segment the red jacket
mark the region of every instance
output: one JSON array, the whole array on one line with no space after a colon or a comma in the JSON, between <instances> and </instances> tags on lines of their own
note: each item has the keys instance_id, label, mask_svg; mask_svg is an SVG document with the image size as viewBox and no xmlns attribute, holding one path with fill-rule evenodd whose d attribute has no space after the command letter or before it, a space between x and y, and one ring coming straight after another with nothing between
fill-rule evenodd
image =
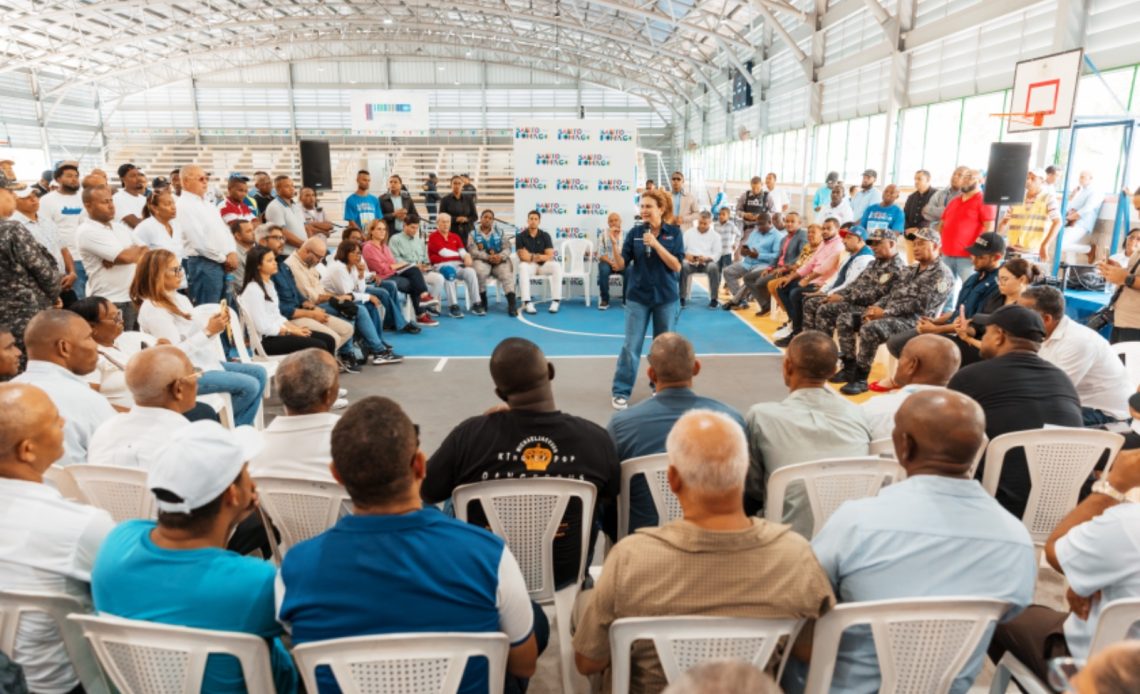
<instances>
[{"instance_id":1,"label":"red jacket","mask_svg":"<svg viewBox=\"0 0 1140 694\"><path fill-rule=\"evenodd\" d=\"M427 244L429 261L434 264L449 262L461 262L461 257L465 251L463 242L460 236L454 232L450 232L445 240L442 233L437 230L430 235ZM443 256L439 254L444 250L454 251L459 255L449 256Z\"/></svg>"}]
</instances>

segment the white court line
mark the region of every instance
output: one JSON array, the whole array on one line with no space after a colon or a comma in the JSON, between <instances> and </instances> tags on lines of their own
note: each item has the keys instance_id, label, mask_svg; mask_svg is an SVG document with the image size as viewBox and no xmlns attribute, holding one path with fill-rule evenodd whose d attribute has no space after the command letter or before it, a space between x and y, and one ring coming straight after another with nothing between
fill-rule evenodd
<instances>
[{"instance_id":1,"label":"white court line","mask_svg":"<svg viewBox=\"0 0 1140 694\"><path fill-rule=\"evenodd\" d=\"M444 357L440 359L440 360L433 370L433 372L438 373L442 371L445 367L448 361L449 357Z\"/></svg>"}]
</instances>

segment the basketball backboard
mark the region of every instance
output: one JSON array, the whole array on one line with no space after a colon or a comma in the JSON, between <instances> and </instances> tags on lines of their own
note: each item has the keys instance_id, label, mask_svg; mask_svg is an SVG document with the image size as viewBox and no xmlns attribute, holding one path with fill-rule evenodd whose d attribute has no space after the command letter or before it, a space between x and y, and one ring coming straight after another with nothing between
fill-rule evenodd
<instances>
[{"instance_id":1,"label":"basketball backboard","mask_svg":"<svg viewBox=\"0 0 1140 694\"><path fill-rule=\"evenodd\" d=\"M1014 133L1063 128L1069 128L1072 122L1077 88L1083 62L1083 48L1017 62L1015 70L1012 100L1008 107L1007 132Z\"/></svg>"}]
</instances>

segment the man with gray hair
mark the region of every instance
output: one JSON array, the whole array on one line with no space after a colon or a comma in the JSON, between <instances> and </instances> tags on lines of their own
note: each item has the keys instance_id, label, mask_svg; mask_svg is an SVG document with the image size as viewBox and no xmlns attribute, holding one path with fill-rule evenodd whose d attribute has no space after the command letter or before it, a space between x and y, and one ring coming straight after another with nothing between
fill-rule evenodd
<instances>
[{"instance_id":1,"label":"man with gray hair","mask_svg":"<svg viewBox=\"0 0 1140 694\"><path fill-rule=\"evenodd\" d=\"M176 198L177 218L182 228L186 247L186 255L188 294L195 305L219 302L225 294L225 273L237 271L239 261L233 236L218 210L206 197L208 188L208 178L204 170L198 165L190 165L181 168L181 178L184 194Z\"/></svg>"},{"instance_id":2,"label":"man with gray hair","mask_svg":"<svg viewBox=\"0 0 1140 694\"><path fill-rule=\"evenodd\" d=\"M749 466L747 441L738 423L726 414L697 409L679 418L666 443L669 458L668 481L683 510L684 518L657 528L644 528L613 546L595 589L589 596L574 639L577 669L586 676L607 670L610 659L609 627L619 618L679 615L807 619L820 618L834 603L833 592L807 541L784 526L746 515L742 504L745 476ZM660 691L667 684L651 644L641 642L634 644L631 671L631 691Z\"/></svg>"},{"instance_id":3,"label":"man with gray hair","mask_svg":"<svg viewBox=\"0 0 1140 694\"><path fill-rule=\"evenodd\" d=\"M615 413L608 426L609 433L614 442L620 460L665 452L667 437L678 419L687 412L700 409L722 412L737 422L742 430L747 429L743 417L734 409L714 399L700 396L693 391L693 379L701 372L701 365L690 342L678 332L662 333L653 340L648 357L648 378L656 389L656 395L628 409ZM629 532L658 525L659 521L645 478L639 475L631 479Z\"/></svg>"},{"instance_id":4,"label":"man with gray hair","mask_svg":"<svg viewBox=\"0 0 1140 694\"><path fill-rule=\"evenodd\" d=\"M310 348L290 354L280 362L274 378L277 392L285 408L285 415L276 417L263 432L264 450L250 462L250 473L255 476L279 476L312 478L332 480L329 465L332 461L330 445L332 429L340 418L330 410L347 408L348 401L339 397L338 366L332 356L322 350Z\"/></svg>"}]
</instances>

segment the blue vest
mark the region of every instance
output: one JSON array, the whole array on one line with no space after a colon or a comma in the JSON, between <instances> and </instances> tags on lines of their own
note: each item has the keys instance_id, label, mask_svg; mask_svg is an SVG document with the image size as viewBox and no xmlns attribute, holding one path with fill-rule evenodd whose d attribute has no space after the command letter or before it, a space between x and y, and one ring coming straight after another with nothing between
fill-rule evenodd
<instances>
[{"instance_id":1,"label":"blue vest","mask_svg":"<svg viewBox=\"0 0 1140 694\"><path fill-rule=\"evenodd\" d=\"M869 246L864 245L864 246L859 252L852 254L842 266L837 274L835 281L832 286L839 287L845 283L848 270L852 262L856 257L870 255L874 253Z\"/></svg>"}]
</instances>

